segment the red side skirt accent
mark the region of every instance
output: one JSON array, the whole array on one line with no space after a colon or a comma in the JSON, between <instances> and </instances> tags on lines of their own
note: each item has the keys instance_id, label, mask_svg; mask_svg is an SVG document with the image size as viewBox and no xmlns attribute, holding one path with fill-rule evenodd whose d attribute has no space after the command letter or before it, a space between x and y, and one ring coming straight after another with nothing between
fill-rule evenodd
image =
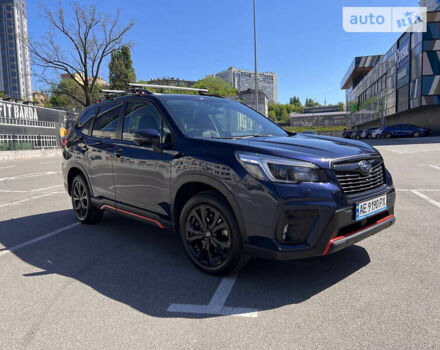
<instances>
[{"instance_id":1,"label":"red side skirt accent","mask_svg":"<svg viewBox=\"0 0 440 350\"><path fill-rule=\"evenodd\" d=\"M115 210L116 212L120 212L126 214L143 219L144 220L155 223L158 227L162 229L164 228L162 224L158 221L141 215L126 211L122 209L116 208L109 205L103 205L99 208L102 210L107 208L108 209Z\"/></svg>"},{"instance_id":2,"label":"red side skirt accent","mask_svg":"<svg viewBox=\"0 0 440 350\"><path fill-rule=\"evenodd\" d=\"M381 223L395 216L393 215L389 215L373 223L358 230L356 230L345 235L339 236L336 237L330 240L323 254L324 255L326 255L328 252L331 246L334 242L350 236L369 228Z\"/></svg>"}]
</instances>

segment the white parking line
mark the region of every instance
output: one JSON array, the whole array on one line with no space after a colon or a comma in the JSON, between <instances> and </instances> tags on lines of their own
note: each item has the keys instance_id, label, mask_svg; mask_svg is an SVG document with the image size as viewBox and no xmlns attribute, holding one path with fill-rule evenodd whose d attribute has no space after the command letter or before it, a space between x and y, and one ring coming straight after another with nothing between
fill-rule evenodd
<instances>
[{"instance_id":1,"label":"white parking line","mask_svg":"<svg viewBox=\"0 0 440 350\"><path fill-rule=\"evenodd\" d=\"M397 192L408 192L412 191L416 190L414 191L431 192L439 192L440 190L440 189L396 189Z\"/></svg>"},{"instance_id":2,"label":"white parking line","mask_svg":"<svg viewBox=\"0 0 440 350\"><path fill-rule=\"evenodd\" d=\"M440 170L440 166L436 166L431 164L430 167L434 168L438 170Z\"/></svg>"},{"instance_id":3,"label":"white parking line","mask_svg":"<svg viewBox=\"0 0 440 350\"><path fill-rule=\"evenodd\" d=\"M223 278L221 282L208 305L182 304L171 304L167 311L170 312L181 313L204 314L223 315L227 316L256 317L258 316L258 310L256 309L236 307L226 307L224 306L236 280L237 275Z\"/></svg>"},{"instance_id":4,"label":"white parking line","mask_svg":"<svg viewBox=\"0 0 440 350\"><path fill-rule=\"evenodd\" d=\"M53 186L41 188L31 190L31 192L41 191L45 190L52 189L64 186L62 185L56 185L54 186Z\"/></svg>"},{"instance_id":5,"label":"white parking line","mask_svg":"<svg viewBox=\"0 0 440 350\"><path fill-rule=\"evenodd\" d=\"M1 208L14 205L20 204L28 201L45 197L55 194L56 193L45 193L47 194L43 194L20 200L3 204L0 205L0 209Z\"/></svg>"},{"instance_id":6,"label":"white parking line","mask_svg":"<svg viewBox=\"0 0 440 350\"><path fill-rule=\"evenodd\" d=\"M28 178L42 176L50 175L59 174L62 172L60 171L50 171L46 172L34 173L19 175L11 177L0 178L0 181L11 180L15 180Z\"/></svg>"},{"instance_id":7,"label":"white parking line","mask_svg":"<svg viewBox=\"0 0 440 350\"><path fill-rule=\"evenodd\" d=\"M0 252L0 257L2 256L18 250L27 246L31 245L40 241L51 237L62 232L79 225L79 221L74 223L66 226L46 234L33 239L8 249L1 251Z\"/></svg>"},{"instance_id":8,"label":"white parking line","mask_svg":"<svg viewBox=\"0 0 440 350\"><path fill-rule=\"evenodd\" d=\"M7 166L4 166L0 167L0 169L4 169L13 168L17 167L17 165L11 165Z\"/></svg>"},{"instance_id":9,"label":"white parking line","mask_svg":"<svg viewBox=\"0 0 440 350\"><path fill-rule=\"evenodd\" d=\"M440 202L438 202L424 194L416 190L411 190L411 192L424 199L434 205L440 208Z\"/></svg>"}]
</instances>

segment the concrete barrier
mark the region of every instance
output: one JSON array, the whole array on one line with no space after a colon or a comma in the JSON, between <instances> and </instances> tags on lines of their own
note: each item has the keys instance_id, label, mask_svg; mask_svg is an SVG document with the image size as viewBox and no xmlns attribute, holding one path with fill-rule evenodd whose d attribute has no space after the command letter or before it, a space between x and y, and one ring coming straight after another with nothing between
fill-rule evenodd
<instances>
[{"instance_id":1,"label":"concrete barrier","mask_svg":"<svg viewBox=\"0 0 440 350\"><path fill-rule=\"evenodd\" d=\"M58 148L56 149L51 149L31 150L27 150L5 151L0 151L0 160L13 160L22 159L41 158L54 157L61 156L62 150Z\"/></svg>"}]
</instances>

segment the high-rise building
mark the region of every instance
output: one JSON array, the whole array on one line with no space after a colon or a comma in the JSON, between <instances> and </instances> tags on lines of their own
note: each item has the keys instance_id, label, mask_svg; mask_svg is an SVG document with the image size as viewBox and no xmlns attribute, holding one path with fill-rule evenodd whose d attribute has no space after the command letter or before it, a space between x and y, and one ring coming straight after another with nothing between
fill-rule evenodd
<instances>
[{"instance_id":1,"label":"high-rise building","mask_svg":"<svg viewBox=\"0 0 440 350\"><path fill-rule=\"evenodd\" d=\"M0 0L0 91L3 91L8 96L12 98L28 101L32 100L32 89L31 72L28 45L28 34L26 14L26 5L25 0Z\"/></svg>"},{"instance_id":2,"label":"high-rise building","mask_svg":"<svg viewBox=\"0 0 440 350\"><path fill-rule=\"evenodd\" d=\"M231 67L225 70L214 75L218 77L231 84L232 86L240 91L244 91L248 89L255 89L255 73L252 71L239 69L235 67ZM277 77L276 73L268 72L258 73L258 85L259 90L263 92L267 97L270 102L277 102Z\"/></svg>"}]
</instances>

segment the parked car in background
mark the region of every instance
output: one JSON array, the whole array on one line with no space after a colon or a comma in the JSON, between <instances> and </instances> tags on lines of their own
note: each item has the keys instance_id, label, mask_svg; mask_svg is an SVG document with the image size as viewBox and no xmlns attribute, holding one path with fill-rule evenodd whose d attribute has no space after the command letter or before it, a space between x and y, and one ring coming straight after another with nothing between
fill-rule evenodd
<instances>
[{"instance_id":1,"label":"parked car in background","mask_svg":"<svg viewBox=\"0 0 440 350\"><path fill-rule=\"evenodd\" d=\"M382 136L383 128L376 128L371 131L371 138L373 138L377 139L382 138Z\"/></svg>"},{"instance_id":2,"label":"parked car in background","mask_svg":"<svg viewBox=\"0 0 440 350\"><path fill-rule=\"evenodd\" d=\"M353 130L351 134L351 138L354 139L361 139L361 136L362 130Z\"/></svg>"},{"instance_id":3,"label":"parked car in background","mask_svg":"<svg viewBox=\"0 0 440 350\"><path fill-rule=\"evenodd\" d=\"M365 129L361 131L360 136L361 139L370 138L371 138L371 134L374 129L375 128L367 128L369 129Z\"/></svg>"},{"instance_id":4,"label":"parked car in background","mask_svg":"<svg viewBox=\"0 0 440 350\"><path fill-rule=\"evenodd\" d=\"M398 125L386 126L382 132L382 136L386 138L397 137L415 137L426 136L431 133L431 129L423 128L414 125L408 124L396 124Z\"/></svg>"},{"instance_id":5,"label":"parked car in background","mask_svg":"<svg viewBox=\"0 0 440 350\"><path fill-rule=\"evenodd\" d=\"M311 130L307 130L309 131L302 131L301 134L318 135L315 131Z\"/></svg>"},{"instance_id":6,"label":"parked car in background","mask_svg":"<svg viewBox=\"0 0 440 350\"><path fill-rule=\"evenodd\" d=\"M342 136L342 137L352 139L354 139L357 131L355 130L344 130Z\"/></svg>"}]
</instances>

